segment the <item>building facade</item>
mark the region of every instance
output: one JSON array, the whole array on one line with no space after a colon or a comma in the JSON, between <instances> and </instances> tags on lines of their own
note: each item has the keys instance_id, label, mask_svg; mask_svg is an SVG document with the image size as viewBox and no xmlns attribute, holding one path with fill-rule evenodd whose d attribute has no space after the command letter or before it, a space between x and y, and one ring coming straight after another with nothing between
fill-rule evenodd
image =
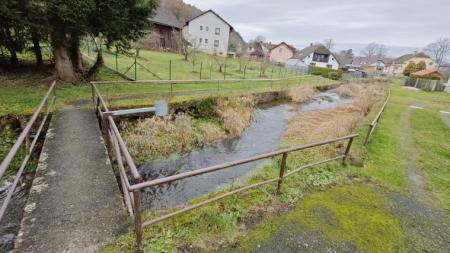
<instances>
[{"instance_id":1,"label":"building facade","mask_svg":"<svg viewBox=\"0 0 450 253\"><path fill-rule=\"evenodd\" d=\"M186 22L186 24L183 28L183 36L195 49L201 51L211 54L215 54L223 56L227 56L228 50L230 33L233 29L233 27L216 13L213 10L209 10Z\"/></svg>"},{"instance_id":2,"label":"building facade","mask_svg":"<svg viewBox=\"0 0 450 253\"><path fill-rule=\"evenodd\" d=\"M427 55L421 52L418 52L410 54L404 55L396 59L386 68L385 73L386 74L396 76L402 76L405 69L408 65L409 63L413 62L417 64L418 63L422 61L424 61L426 65L426 70L436 69L438 67L437 66L436 62Z\"/></svg>"},{"instance_id":3,"label":"building facade","mask_svg":"<svg viewBox=\"0 0 450 253\"><path fill-rule=\"evenodd\" d=\"M295 55L296 51L296 49L292 46L291 46L284 42L283 42L273 47L269 52L269 58L271 62L276 63L280 63L284 64L291 58Z\"/></svg>"},{"instance_id":4,"label":"building facade","mask_svg":"<svg viewBox=\"0 0 450 253\"><path fill-rule=\"evenodd\" d=\"M310 46L305 48L301 50L294 56L290 59L299 59L307 65L320 67L325 68L335 69L335 70L339 69L339 63L337 59L333 53L321 44L311 44Z\"/></svg>"}]
</instances>

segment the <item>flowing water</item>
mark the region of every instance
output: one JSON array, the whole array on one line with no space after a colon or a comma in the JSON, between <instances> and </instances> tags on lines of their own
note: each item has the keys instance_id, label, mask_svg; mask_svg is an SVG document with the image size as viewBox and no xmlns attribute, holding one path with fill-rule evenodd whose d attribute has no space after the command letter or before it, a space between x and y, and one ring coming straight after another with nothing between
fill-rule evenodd
<instances>
[{"instance_id":1,"label":"flowing water","mask_svg":"<svg viewBox=\"0 0 450 253\"><path fill-rule=\"evenodd\" d=\"M306 111L333 108L338 105L351 103L351 100L340 98L334 91L315 93L311 102L303 105L293 104L266 104L257 108L254 121L251 126L244 131L242 135L238 138L223 141L189 153L183 156L173 156L167 159L152 161L140 167L140 172L144 180L149 180L168 176L192 170L245 158L264 153L274 151L281 142L287 121L295 111ZM177 181L169 184L145 189L143 196L143 203L146 208L157 210L172 208L183 204L193 199L215 192L221 187L231 184L236 180L245 176L264 161L256 161L215 172Z\"/></svg>"}]
</instances>

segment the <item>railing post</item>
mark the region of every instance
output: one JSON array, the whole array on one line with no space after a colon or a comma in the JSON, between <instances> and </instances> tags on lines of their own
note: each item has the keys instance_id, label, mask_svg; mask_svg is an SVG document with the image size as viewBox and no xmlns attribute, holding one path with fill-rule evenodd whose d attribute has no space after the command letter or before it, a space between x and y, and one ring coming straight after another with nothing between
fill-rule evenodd
<instances>
[{"instance_id":1,"label":"railing post","mask_svg":"<svg viewBox=\"0 0 450 253\"><path fill-rule=\"evenodd\" d=\"M279 174L279 178L277 188L277 194L278 196L281 192L281 186L283 182L283 179L285 171L287 157L287 153L283 153L281 162Z\"/></svg>"},{"instance_id":2,"label":"railing post","mask_svg":"<svg viewBox=\"0 0 450 253\"><path fill-rule=\"evenodd\" d=\"M143 232L142 227L141 206L141 194L140 189L133 191L134 205L134 215L135 229L136 243L136 247L135 249L136 253L143 253ZM142 182L142 178L136 178L134 181L135 184L138 184Z\"/></svg>"},{"instance_id":3,"label":"railing post","mask_svg":"<svg viewBox=\"0 0 450 253\"><path fill-rule=\"evenodd\" d=\"M217 92L220 93L220 82L221 81L217 80Z\"/></svg>"},{"instance_id":4,"label":"railing post","mask_svg":"<svg viewBox=\"0 0 450 253\"><path fill-rule=\"evenodd\" d=\"M367 146L369 141L369 140L373 127L372 123L369 127L364 143L364 146Z\"/></svg>"},{"instance_id":5,"label":"railing post","mask_svg":"<svg viewBox=\"0 0 450 253\"><path fill-rule=\"evenodd\" d=\"M350 149L352 145L354 138L355 137L351 137L348 142L345 153L343 159L343 161L341 162L345 163L347 158L350 151Z\"/></svg>"}]
</instances>

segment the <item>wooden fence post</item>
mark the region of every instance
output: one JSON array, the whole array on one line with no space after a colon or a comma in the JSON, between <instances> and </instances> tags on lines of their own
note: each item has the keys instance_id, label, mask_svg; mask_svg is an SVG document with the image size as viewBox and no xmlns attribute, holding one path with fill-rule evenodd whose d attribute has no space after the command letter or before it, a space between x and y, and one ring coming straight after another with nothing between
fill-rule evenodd
<instances>
[{"instance_id":1,"label":"wooden fence post","mask_svg":"<svg viewBox=\"0 0 450 253\"><path fill-rule=\"evenodd\" d=\"M279 177L277 187L277 194L278 196L281 192L281 186L283 182L283 179L285 171L287 157L287 153L283 153L281 162L280 166Z\"/></svg>"},{"instance_id":2,"label":"wooden fence post","mask_svg":"<svg viewBox=\"0 0 450 253\"><path fill-rule=\"evenodd\" d=\"M141 206L141 196L140 189L138 190L134 190L133 192L134 204L134 217L135 229L136 243L136 247L135 249L136 253L143 253L143 231L142 227ZM139 184L143 180L139 179L135 179L135 184Z\"/></svg>"}]
</instances>

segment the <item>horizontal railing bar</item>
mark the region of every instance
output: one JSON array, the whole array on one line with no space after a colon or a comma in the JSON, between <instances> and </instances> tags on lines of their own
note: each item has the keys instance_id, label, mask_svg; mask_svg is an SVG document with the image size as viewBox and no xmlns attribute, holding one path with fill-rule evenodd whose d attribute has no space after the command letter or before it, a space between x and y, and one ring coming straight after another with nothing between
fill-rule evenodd
<instances>
[{"instance_id":1,"label":"horizontal railing bar","mask_svg":"<svg viewBox=\"0 0 450 253\"><path fill-rule=\"evenodd\" d=\"M217 201L226 197L248 190L264 185L271 183L278 182L279 177L267 180L237 189L226 193L212 198L193 205L187 206L182 209L176 211L159 217L148 221L143 223L143 227L155 224L165 220L184 213L189 211L200 207ZM283 178L286 178L307 168L310 168L321 164L340 159L342 159L346 155L341 155L334 158L327 159L300 167L299 168L289 172L290 173L285 174Z\"/></svg>"},{"instance_id":2,"label":"horizontal railing bar","mask_svg":"<svg viewBox=\"0 0 450 253\"><path fill-rule=\"evenodd\" d=\"M293 79L297 79L300 77L293 77L291 78L260 79L225 79L227 80L219 79L213 79L191 80L148 80L126 81L119 80L115 81L93 81L90 83L94 84L98 84L127 83L150 84L185 84L208 83L215 83L219 82L221 83L244 82L254 82L275 81L279 81Z\"/></svg>"},{"instance_id":3,"label":"horizontal railing bar","mask_svg":"<svg viewBox=\"0 0 450 253\"><path fill-rule=\"evenodd\" d=\"M247 186L232 191L212 198L202 202L192 205L186 207L182 209L169 214L164 215L155 219L147 221L142 224L142 227L148 226L162 221L167 219L181 214L197 208L208 204L219 200L224 198L238 193L244 191L264 185L278 181L278 178L275 178Z\"/></svg>"},{"instance_id":4,"label":"horizontal railing bar","mask_svg":"<svg viewBox=\"0 0 450 253\"><path fill-rule=\"evenodd\" d=\"M341 159L345 157L345 155L339 155L339 156L332 158L324 160L323 160L313 163L303 166L300 167L296 169L292 170L287 173L286 173L284 177L288 177L301 171L305 169L309 168L322 164L337 160Z\"/></svg>"},{"instance_id":5,"label":"horizontal railing bar","mask_svg":"<svg viewBox=\"0 0 450 253\"><path fill-rule=\"evenodd\" d=\"M103 98L100 94L99 90L98 89L95 84L91 83L93 88L94 88L95 93L97 94L97 98L99 99L102 106L107 113L109 110L106 104L106 103Z\"/></svg>"},{"instance_id":6,"label":"horizontal railing bar","mask_svg":"<svg viewBox=\"0 0 450 253\"><path fill-rule=\"evenodd\" d=\"M132 185L129 190L132 191L163 184L194 176L212 172L255 161L269 158L283 154L315 147L333 143L340 141L346 140L358 136L358 134L353 134L347 136L324 141L320 142L313 143L301 146L294 147L273 152L268 153L236 161L225 163L218 165L213 166L190 171L167 177L144 182L139 184Z\"/></svg>"},{"instance_id":7,"label":"horizontal railing bar","mask_svg":"<svg viewBox=\"0 0 450 253\"><path fill-rule=\"evenodd\" d=\"M371 124L373 126L379 119L383 113L386 107L390 97L390 89L388 89L388 95L386 99L381 108L374 119Z\"/></svg>"},{"instance_id":8,"label":"horizontal railing bar","mask_svg":"<svg viewBox=\"0 0 450 253\"><path fill-rule=\"evenodd\" d=\"M107 116L107 118L110 124L109 124L115 137L118 142L120 149L121 149L127 163L130 168L132 174L135 179L141 178L141 177L131 156L127 148L125 143L122 138L118 129L112 116Z\"/></svg>"},{"instance_id":9,"label":"horizontal railing bar","mask_svg":"<svg viewBox=\"0 0 450 253\"><path fill-rule=\"evenodd\" d=\"M5 213L17 185L26 166L32 154L43 128L44 128L46 122L49 114L49 112L47 112L40 125L30 146L29 151L27 149L27 154L23 160L19 169L16 175L12 185L11 185L7 195L2 204L0 211L0 221L2 220L4 213Z\"/></svg>"},{"instance_id":10,"label":"horizontal railing bar","mask_svg":"<svg viewBox=\"0 0 450 253\"><path fill-rule=\"evenodd\" d=\"M156 107L147 107L145 108L128 109L124 110L111 111L111 115L114 116L121 116L133 114L138 114L143 113L154 112L156 111Z\"/></svg>"},{"instance_id":11,"label":"horizontal railing bar","mask_svg":"<svg viewBox=\"0 0 450 253\"><path fill-rule=\"evenodd\" d=\"M52 81L54 82L52 84L39 105L26 125L24 129L20 135L19 136L15 143L11 148L9 152L4 159L0 165L0 179L4 174L23 142L26 138L39 115L52 92L56 85L56 81Z\"/></svg>"},{"instance_id":12,"label":"horizontal railing bar","mask_svg":"<svg viewBox=\"0 0 450 253\"><path fill-rule=\"evenodd\" d=\"M109 129L108 133L113 144L119 171L121 181L122 189L124 195L125 201L126 206L131 217L135 216L134 215L132 204L130 197L130 192L127 190L130 186L124 169L123 164L122 158L118 144L116 139L111 132Z\"/></svg>"}]
</instances>

